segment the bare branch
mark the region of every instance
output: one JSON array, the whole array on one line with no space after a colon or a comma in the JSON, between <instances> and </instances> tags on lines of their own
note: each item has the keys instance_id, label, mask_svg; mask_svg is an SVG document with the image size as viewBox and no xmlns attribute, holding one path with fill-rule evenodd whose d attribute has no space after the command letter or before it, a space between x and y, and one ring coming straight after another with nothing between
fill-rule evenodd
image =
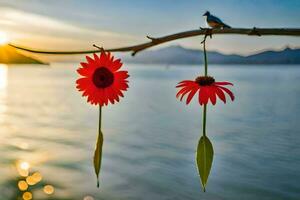
<instances>
[{"instance_id":1,"label":"bare branch","mask_svg":"<svg viewBox=\"0 0 300 200\"><path fill-rule=\"evenodd\" d=\"M202 28L195 30L187 31L173 34L157 38L148 36L146 37L152 41L140 44L126 47L108 49L104 49L107 51L114 52L132 52L132 56L139 52L154 46L171 41L184 38L193 37L201 35L205 35L205 38L214 34L235 34L257 36L267 36L271 35L276 36L300 36L300 28L290 29L292 28L258 28L254 27L255 28L237 28L215 29L208 29ZM20 46L12 44L9 45L18 49L33 53L46 54L59 55L82 54L96 53L101 51L101 49L94 50L72 51L56 51L38 50Z\"/></svg>"},{"instance_id":2,"label":"bare branch","mask_svg":"<svg viewBox=\"0 0 300 200\"><path fill-rule=\"evenodd\" d=\"M100 50L101 51L105 51L103 47L100 47L95 44L93 44L93 48L94 47Z\"/></svg>"}]
</instances>

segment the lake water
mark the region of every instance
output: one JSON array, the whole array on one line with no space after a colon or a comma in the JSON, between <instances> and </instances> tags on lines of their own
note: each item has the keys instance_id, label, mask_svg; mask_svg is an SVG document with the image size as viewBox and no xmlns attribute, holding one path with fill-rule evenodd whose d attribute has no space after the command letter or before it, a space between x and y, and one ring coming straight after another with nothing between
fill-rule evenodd
<instances>
[{"instance_id":1,"label":"lake water","mask_svg":"<svg viewBox=\"0 0 300 200\"><path fill-rule=\"evenodd\" d=\"M204 69L200 66L175 66L127 65L130 75L130 88L120 103L103 109L104 149L100 182L100 189L97 189L92 160L97 132L98 108L87 103L75 89L76 72L77 64L60 63L49 66L0 66L0 200L17 200L24 194L26 187L22 181L29 175L28 183L32 184L27 190L27 199L33 194L33 199L124 200L249 200L257 199L264 200L300 199L300 66L244 66L210 65L209 73L220 81L230 81L235 84L232 89L237 99L225 105L219 101L215 107L209 106L207 132L214 146L215 155L206 193L202 191L194 160L196 146L201 132L201 108L196 101L187 106L175 98L176 91L175 84L184 79L192 79Z\"/></svg>"}]
</instances>

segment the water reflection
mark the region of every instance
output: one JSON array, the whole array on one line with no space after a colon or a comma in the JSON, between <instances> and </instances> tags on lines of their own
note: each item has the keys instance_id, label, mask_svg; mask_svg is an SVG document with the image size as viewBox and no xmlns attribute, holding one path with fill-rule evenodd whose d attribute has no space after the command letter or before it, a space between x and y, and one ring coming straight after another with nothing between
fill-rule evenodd
<instances>
[{"instance_id":1,"label":"water reflection","mask_svg":"<svg viewBox=\"0 0 300 200\"><path fill-rule=\"evenodd\" d=\"M55 189L61 190L64 188L58 184L46 180L40 171L35 170L32 165L28 162L23 160L19 160L14 162L16 173L16 177L12 177L3 182L1 190L0 189L1 198L5 198L7 200L28 200L41 199L48 200L53 199L60 200L65 199L63 200L73 199L71 198L63 198L55 194Z\"/></svg>"},{"instance_id":2,"label":"water reflection","mask_svg":"<svg viewBox=\"0 0 300 200\"><path fill-rule=\"evenodd\" d=\"M198 68L172 67L167 71L159 67L131 68L132 85L122 103L105 110L105 132L106 139L101 178L102 182L100 190L96 188L94 172L92 166L92 158L97 120L97 110L86 103L74 87L75 75L73 68L65 65L50 69L31 67L8 67L8 85L1 90L4 97L0 105L8 109L0 114L0 159L1 167L0 200L33 199L79 199L83 200L110 199L134 200L139 199L147 200L158 199L198 199L217 200L258 199L263 200L276 199L297 199L300 195L300 167L299 153L300 141L299 137L300 95L300 68L274 67L257 68L240 66L232 68L223 66L210 69L216 78L222 80L232 80L236 85L234 90L238 101L227 105L219 104L209 110L209 132L215 147L216 157L210 178L209 186L210 190L205 194L201 192L194 161L194 151L199 133L201 111L195 101L188 107L174 99L177 90L173 87L179 80L191 77L200 72ZM151 87L158 83L160 87Z\"/></svg>"},{"instance_id":3,"label":"water reflection","mask_svg":"<svg viewBox=\"0 0 300 200\"><path fill-rule=\"evenodd\" d=\"M18 140L11 140L10 143L13 147L14 146L19 149L24 150L29 150L29 144L26 142Z\"/></svg>"},{"instance_id":4,"label":"water reflection","mask_svg":"<svg viewBox=\"0 0 300 200\"><path fill-rule=\"evenodd\" d=\"M33 73L34 78L29 78L25 74L30 69L25 67L16 67L4 65L0 65L0 158L0 162L2 166L0 173L1 177L0 186L0 199L11 200L50 199L61 200L75 199L71 191L61 180L70 180L71 175L66 170L63 179L54 176L58 171L58 169L64 169L63 162L56 162L57 156L61 155L61 151L56 151L57 148L51 148L51 145L60 145L55 141L51 141L51 136L56 132L63 135L64 129L59 129L59 131L53 131L49 128L44 127L50 124L56 124L51 122L51 113L45 110L34 101L36 99L39 103L41 97L39 84L35 84L36 79L35 69ZM35 105L39 112L32 110L31 105ZM33 94L36 94L36 98L27 98ZM44 134L49 130L53 134ZM48 87L41 87L42 91ZM47 135L47 141L43 136ZM44 121L41 124L40 118ZM36 129L39 125L41 129ZM79 198L83 199L84 195Z\"/></svg>"},{"instance_id":5,"label":"water reflection","mask_svg":"<svg viewBox=\"0 0 300 200\"><path fill-rule=\"evenodd\" d=\"M6 88L7 84L7 65L3 64L0 64L0 90Z\"/></svg>"},{"instance_id":6,"label":"water reflection","mask_svg":"<svg viewBox=\"0 0 300 200\"><path fill-rule=\"evenodd\" d=\"M4 116L3 118L5 111L6 113L7 108L6 103L6 94L7 80L7 76L8 72L7 65L1 64L0 65L0 122L1 124L4 120Z\"/></svg>"}]
</instances>

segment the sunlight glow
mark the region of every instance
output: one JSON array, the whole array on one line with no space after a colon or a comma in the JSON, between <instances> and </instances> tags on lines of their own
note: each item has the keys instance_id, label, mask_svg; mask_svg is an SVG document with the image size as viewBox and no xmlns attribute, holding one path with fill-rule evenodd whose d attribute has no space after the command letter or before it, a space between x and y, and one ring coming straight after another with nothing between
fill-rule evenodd
<instances>
[{"instance_id":1,"label":"sunlight glow","mask_svg":"<svg viewBox=\"0 0 300 200\"><path fill-rule=\"evenodd\" d=\"M3 45L9 42L9 39L6 33L1 31L0 32L0 45Z\"/></svg>"},{"instance_id":2,"label":"sunlight glow","mask_svg":"<svg viewBox=\"0 0 300 200\"><path fill-rule=\"evenodd\" d=\"M20 163L20 168L24 170L28 170L30 167L29 163L25 161Z\"/></svg>"},{"instance_id":3,"label":"sunlight glow","mask_svg":"<svg viewBox=\"0 0 300 200\"><path fill-rule=\"evenodd\" d=\"M30 165L28 162L24 161L17 161L16 166L18 171L20 175L20 176L27 177L29 175L29 171Z\"/></svg>"}]
</instances>

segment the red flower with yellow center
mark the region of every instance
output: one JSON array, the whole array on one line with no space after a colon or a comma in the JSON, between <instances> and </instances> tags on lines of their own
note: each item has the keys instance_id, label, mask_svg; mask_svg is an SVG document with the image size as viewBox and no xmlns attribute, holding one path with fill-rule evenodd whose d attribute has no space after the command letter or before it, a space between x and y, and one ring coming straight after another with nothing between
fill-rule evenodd
<instances>
[{"instance_id":1,"label":"red flower with yellow center","mask_svg":"<svg viewBox=\"0 0 300 200\"><path fill-rule=\"evenodd\" d=\"M94 59L86 55L87 63L80 63L82 67L76 71L83 77L78 79L76 82L77 86L76 86L79 91L83 91L83 96L88 96L87 101L93 104L102 106L108 104L108 102L114 104L115 101L119 102L119 97L123 97L122 91L126 91L128 87L128 81L126 80L129 76L127 71L117 71L121 68L122 64L120 59L115 60L113 56L109 53L102 51L99 57L94 53Z\"/></svg>"},{"instance_id":2,"label":"red flower with yellow center","mask_svg":"<svg viewBox=\"0 0 300 200\"><path fill-rule=\"evenodd\" d=\"M227 88L223 86L229 85L233 85L232 83L228 82L215 82L215 78L208 76L198 76L194 81L190 80L185 80L180 82L176 87L177 88L181 88L178 92L176 96L178 99L180 96L180 102L186 94L187 95L186 104L189 104L192 99L197 92L199 93L198 100L200 105L205 105L208 103L209 99L214 106L216 103L216 97L219 97L225 104L226 102L226 98L224 92L228 94L233 102L234 98L234 94Z\"/></svg>"}]
</instances>

